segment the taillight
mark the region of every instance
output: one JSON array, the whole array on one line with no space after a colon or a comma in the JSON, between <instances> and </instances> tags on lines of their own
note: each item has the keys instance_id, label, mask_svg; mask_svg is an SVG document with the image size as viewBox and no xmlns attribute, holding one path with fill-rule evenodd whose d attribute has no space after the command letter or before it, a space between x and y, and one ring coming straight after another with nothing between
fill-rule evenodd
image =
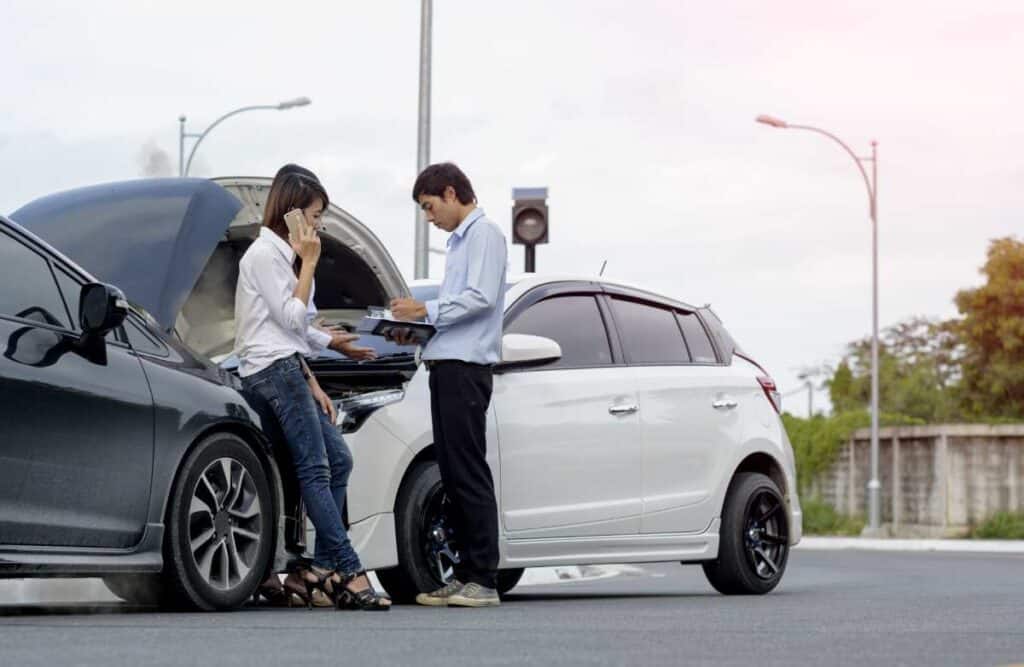
<instances>
[{"instance_id":1,"label":"taillight","mask_svg":"<svg viewBox=\"0 0 1024 667\"><path fill-rule=\"evenodd\" d=\"M777 413L781 414L782 406L782 397L778 390L774 380L770 377L766 376L758 376L757 380L769 401Z\"/></svg>"}]
</instances>

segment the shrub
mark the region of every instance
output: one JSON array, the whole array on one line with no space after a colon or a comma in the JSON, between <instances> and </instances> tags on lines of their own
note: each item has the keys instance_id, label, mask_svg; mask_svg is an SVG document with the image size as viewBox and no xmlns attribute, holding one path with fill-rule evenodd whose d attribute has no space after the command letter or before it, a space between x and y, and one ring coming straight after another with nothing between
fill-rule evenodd
<instances>
[{"instance_id":1,"label":"shrub","mask_svg":"<svg viewBox=\"0 0 1024 667\"><path fill-rule=\"evenodd\" d=\"M1017 540L1024 539L1024 513L998 512L971 531L970 536L975 538L990 539L1012 539Z\"/></svg>"},{"instance_id":2,"label":"shrub","mask_svg":"<svg viewBox=\"0 0 1024 667\"><path fill-rule=\"evenodd\" d=\"M848 517L837 513L835 509L820 500L809 498L801 501L803 513L803 529L805 534L812 535L837 535L856 536L860 534L864 527L864 520L859 517Z\"/></svg>"}]
</instances>

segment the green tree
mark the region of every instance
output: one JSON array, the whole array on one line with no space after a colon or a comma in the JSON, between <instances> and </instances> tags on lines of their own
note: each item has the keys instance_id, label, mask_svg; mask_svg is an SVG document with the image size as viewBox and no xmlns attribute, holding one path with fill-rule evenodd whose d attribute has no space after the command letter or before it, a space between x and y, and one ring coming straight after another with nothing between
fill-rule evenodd
<instances>
[{"instance_id":1,"label":"green tree","mask_svg":"<svg viewBox=\"0 0 1024 667\"><path fill-rule=\"evenodd\" d=\"M959 415L957 387L960 377L961 346L954 323L915 317L899 323L882 331L879 347L879 366L880 406L883 411L932 422L954 419ZM846 355L827 382L834 411L839 413L865 409L870 401L870 362L871 340L866 338L850 344Z\"/></svg>"},{"instance_id":2,"label":"green tree","mask_svg":"<svg viewBox=\"0 0 1024 667\"><path fill-rule=\"evenodd\" d=\"M962 318L957 324L958 333L964 343L962 403L973 417L989 416L1019 419L1024 417L1024 243L1010 237L991 241L986 262L980 270L987 280L983 286L958 291L955 301Z\"/></svg>"}]
</instances>

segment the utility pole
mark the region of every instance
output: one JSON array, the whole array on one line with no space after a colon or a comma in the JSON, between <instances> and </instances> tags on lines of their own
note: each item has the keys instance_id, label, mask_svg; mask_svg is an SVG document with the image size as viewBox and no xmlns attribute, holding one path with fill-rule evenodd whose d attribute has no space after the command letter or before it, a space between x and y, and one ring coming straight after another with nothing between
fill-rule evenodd
<instances>
[{"instance_id":1,"label":"utility pole","mask_svg":"<svg viewBox=\"0 0 1024 667\"><path fill-rule=\"evenodd\" d=\"M422 0L421 13L421 26L418 135L417 152L417 176L428 166L430 157L431 60L432 0ZM417 203L415 217L414 278L419 279L429 277L429 228L424 214Z\"/></svg>"}]
</instances>

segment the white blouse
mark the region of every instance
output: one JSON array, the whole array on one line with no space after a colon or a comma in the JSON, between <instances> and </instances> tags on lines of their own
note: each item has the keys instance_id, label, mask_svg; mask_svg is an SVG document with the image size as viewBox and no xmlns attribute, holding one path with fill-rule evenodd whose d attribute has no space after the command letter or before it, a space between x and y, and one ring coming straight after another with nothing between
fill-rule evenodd
<instances>
[{"instance_id":1,"label":"white blouse","mask_svg":"<svg viewBox=\"0 0 1024 667\"><path fill-rule=\"evenodd\" d=\"M299 353L305 356L314 356L327 347L331 339L330 335L312 326L317 313L313 300L315 283L311 291L308 307L293 294L298 281L293 269L295 253L289 244L267 227L262 227L258 238L253 242L240 261L235 300L235 352L239 358L239 374L245 378L269 366L275 361Z\"/></svg>"}]
</instances>

